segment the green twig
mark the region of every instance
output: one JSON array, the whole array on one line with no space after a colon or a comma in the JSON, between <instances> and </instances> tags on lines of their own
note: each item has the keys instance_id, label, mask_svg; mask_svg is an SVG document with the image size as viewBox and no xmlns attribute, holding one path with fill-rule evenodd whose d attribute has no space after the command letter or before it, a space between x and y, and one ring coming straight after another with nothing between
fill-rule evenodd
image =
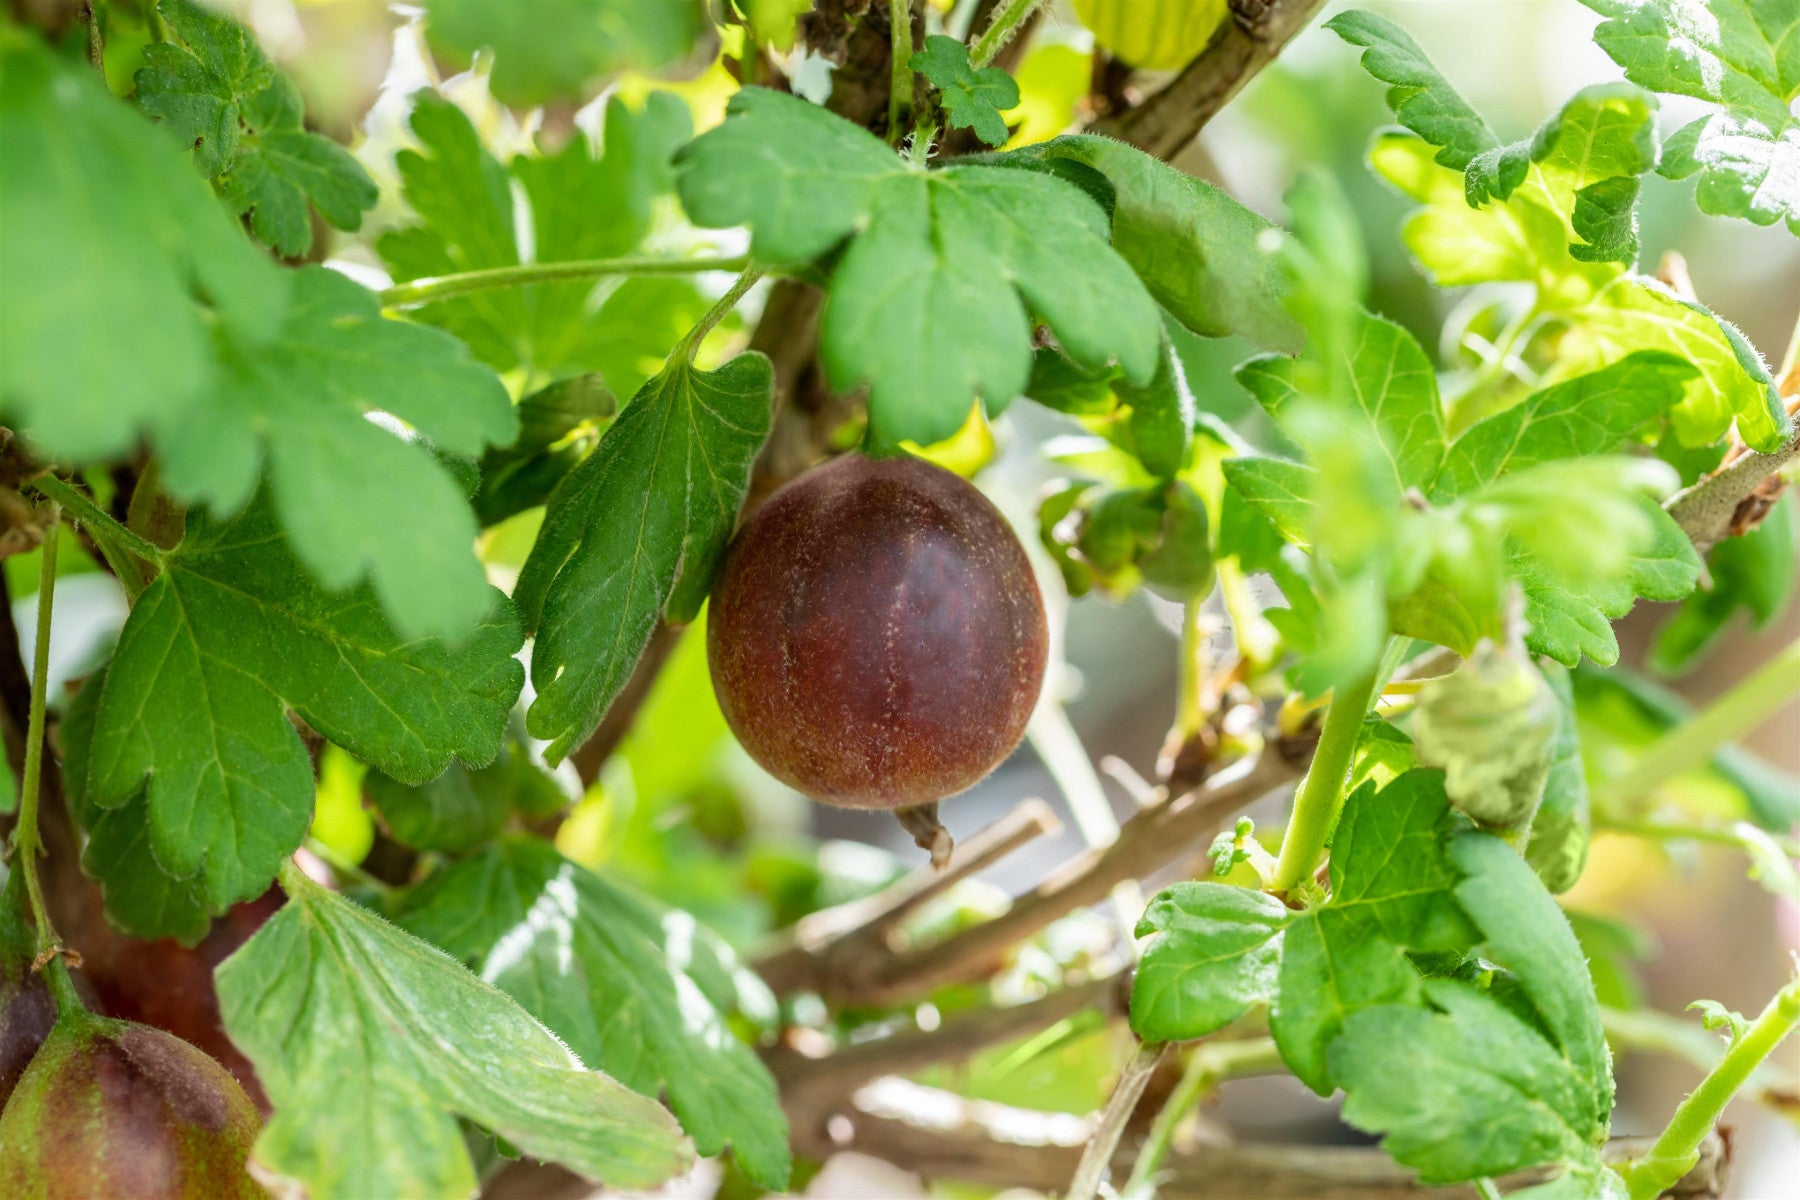
<instances>
[{"instance_id":1,"label":"green twig","mask_svg":"<svg viewBox=\"0 0 1800 1200\"><path fill-rule=\"evenodd\" d=\"M691 330L676 345L670 355L671 360L679 355L691 361L704 339L731 310L735 307L754 284L759 281L763 274L762 270L746 268L722 297L705 313Z\"/></svg>"},{"instance_id":2,"label":"green twig","mask_svg":"<svg viewBox=\"0 0 1800 1200\"><path fill-rule=\"evenodd\" d=\"M1065 1195L1065 1200L1094 1200L1111 1164L1115 1151L1153 1073L1168 1049L1168 1043L1141 1043L1121 1074L1103 1112L1100 1124L1080 1159L1076 1172Z\"/></svg>"},{"instance_id":3,"label":"green twig","mask_svg":"<svg viewBox=\"0 0 1800 1200\"><path fill-rule=\"evenodd\" d=\"M969 60L972 67L979 70L989 65L997 54L1016 34L1021 25L1045 0L1006 0L987 27L970 47Z\"/></svg>"},{"instance_id":4,"label":"green twig","mask_svg":"<svg viewBox=\"0 0 1800 1200\"><path fill-rule=\"evenodd\" d=\"M1285 832L1279 859L1269 888L1281 894L1290 891L1312 875L1343 800L1343 790L1365 717L1383 674L1377 669L1335 690L1328 707L1311 767L1297 792L1293 814Z\"/></svg>"},{"instance_id":5,"label":"green twig","mask_svg":"<svg viewBox=\"0 0 1800 1200\"><path fill-rule=\"evenodd\" d=\"M47 978L59 1014L83 1009L60 958L61 946L44 899L38 861L44 851L38 826L45 739L48 669L60 527L60 519L55 502L51 500L50 520L41 550L34 649L25 758L17 822L12 837L15 866L22 874L33 921L37 968L49 968Z\"/></svg>"},{"instance_id":6,"label":"green twig","mask_svg":"<svg viewBox=\"0 0 1800 1200\"><path fill-rule=\"evenodd\" d=\"M1206 631L1203 613L1205 597L1197 596L1188 601L1184 608L1180 641L1177 684L1178 689L1175 728L1179 739L1185 740L1198 734L1204 727L1208 718L1204 693L1207 682L1207 664L1205 652Z\"/></svg>"},{"instance_id":7,"label":"green twig","mask_svg":"<svg viewBox=\"0 0 1800 1200\"><path fill-rule=\"evenodd\" d=\"M1279 636L1262 612L1250 590L1248 581L1238 560L1232 557L1219 561L1216 568L1220 592L1240 659L1245 663L1245 675L1252 679L1262 674L1275 661Z\"/></svg>"},{"instance_id":8,"label":"green twig","mask_svg":"<svg viewBox=\"0 0 1800 1200\"><path fill-rule=\"evenodd\" d=\"M1736 824L1728 827L1654 821L1636 821L1597 815L1594 821L1595 832L1608 832L1660 841L1687 840L1727 846L1742 850L1751 849L1749 836ZM1800 859L1800 839L1775 835L1759 829L1755 832L1790 858Z\"/></svg>"},{"instance_id":9,"label":"green twig","mask_svg":"<svg viewBox=\"0 0 1800 1200\"><path fill-rule=\"evenodd\" d=\"M414 280L392 286L378 293L381 304L387 308L407 308L485 290L552 282L596 279L612 276L655 276L687 274L709 271L741 271L748 265L748 255L683 258L624 257L527 264L477 270Z\"/></svg>"},{"instance_id":10,"label":"green twig","mask_svg":"<svg viewBox=\"0 0 1800 1200\"><path fill-rule=\"evenodd\" d=\"M889 0L891 76L888 110L888 140L890 145L897 145L903 133L902 115L909 103L913 85L913 73L910 61L913 51L910 6L910 0Z\"/></svg>"},{"instance_id":11,"label":"green twig","mask_svg":"<svg viewBox=\"0 0 1800 1200\"><path fill-rule=\"evenodd\" d=\"M1157 1116L1134 1163L1129 1180L1119 1194L1125 1198L1152 1194L1155 1176L1172 1145L1175 1133L1187 1115L1224 1081L1283 1070L1283 1062L1272 1039L1260 1038L1248 1040L1199 1043L1193 1047L1182 1078Z\"/></svg>"},{"instance_id":12,"label":"green twig","mask_svg":"<svg viewBox=\"0 0 1800 1200\"><path fill-rule=\"evenodd\" d=\"M1800 692L1800 639L1794 641L1721 697L1653 742L1625 773L1600 785L1595 796L1596 812L1621 813L1632 802L1648 794L1670 779L1705 763L1716 751L1753 728Z\"/></svg>"},{"instance_id":13,"label":"green twig","mask_svg":"<svg viewBox=\"0 0 1800 1200\"><path fill-rule=\"evenodd\" d=\"M1700 1146L1715 1126L1729 1101L1800 1021L1800 977L1779 991L1755 1020L1734 1041L1718 1063L1676 1109L1667 1127L1644 1157L1624 1166L1620 1172L1627 1184L1631 1200L1653 1200L1686 1174L1698 1161Z\"/></svg>"}]
</instances>

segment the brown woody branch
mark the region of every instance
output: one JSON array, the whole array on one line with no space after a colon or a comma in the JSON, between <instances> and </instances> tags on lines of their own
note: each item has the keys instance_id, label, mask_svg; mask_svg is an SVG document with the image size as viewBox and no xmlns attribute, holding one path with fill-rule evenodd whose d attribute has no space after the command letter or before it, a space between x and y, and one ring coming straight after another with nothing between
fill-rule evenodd
<instances>
[{"instance_id":1,"label":"brown woody branch","mask_svg":"<svg viewBox=\"0 0 1800 1200\"><path fill-rule=\"evenodd\" d=\"M1230 0L1234 19L1222 23L1205 49L1168 84L1136 107L1096 120L1089 131L1118 138L1167 161L1177 155L1253 76L1269 64L1322 6L1324 0Z\"/></svg>"},{"instance_id":2,"label":"brown woody branch","mask_svg":"<svg viewBox=\"0 0 1800 1200\"><path fill-rule=\"evenodd\" d=\"M856 1094L839 1119L818 1128L794 1128L796 1152L818 1157L854 1150L940 1178L1055 1193L1067 1184L1094 1130L1092 1119L1031 1111L967 1098L889 1078ZM1474 1200L1473 1187L1428 1188L1377 1148L1238 1144L1180 1147L1167 1157L1157 1193L1164 1200L1395 1200L1428 1196L1435 1200ZM1688 1200L1720 1197L1729 1161L1729 1144L1715 1132L1702 1146L1700 1161L1668 1195ZM1651 1138L1615 1138L1604 1152L1614 1164L1647 1152ZM1127 1144L1114 1159L1114 1178L1123 1178L1139 1147ZM1507 1190L1543 1179L1544 1172L1528 1172L1500 1181Z\"/></svg>"},{"instance_id":3,"label":"brown woody branch","mask_svg":"<svg viewBox=\"0 0 1800 1200\"><path fill-rule=\"evenodd\" d=\"M924 904L1036 838L1058 832L1061 825L1048 805L1036 798L1026 800L956 846L951 862L941 869L925 864L873 895L810 914L799 922L756 960L756 970L776 992L806 987L816 971L815 961L847 941L890 942L901 923Z\"/></svg>"},{"instance_id":4,"label":"brown woody branch","mask_svg":"<svg viewBox=\"0 0 1800 1200\"><path fill-rule=\"evenodd\" d=\"M1144 808L1125 822L1115 842L1073 858L1038 886L1018 897L1004 914L928 945L894 950L887 937L844 937L819 953L783 963L784 983L816 990L832 1003L865 1006L893 1005L951 983L973 980L991 972L1013 947L1073 911L1102 901L1119 882L1147 876L1211 837L1245 806L1297 778L1311 754L1311 740L1277 741L1265 753L1220 772L1194 791Z\"/></svg>"},{"instance_id":5,"label":"brown woody branch","mask_svg":"<svg viewBox=\"0 0 1800 1200\"><path fill-rule=\"evenodd\" d=\"M1752 528L1773 503L1783 484L1776 472L1800 457L1800 430L1773 453L1747 451L1713 475L1704 478L1670 498L1664 507L1703 554L1720 540Z\"/></svg>"}]
</instances>

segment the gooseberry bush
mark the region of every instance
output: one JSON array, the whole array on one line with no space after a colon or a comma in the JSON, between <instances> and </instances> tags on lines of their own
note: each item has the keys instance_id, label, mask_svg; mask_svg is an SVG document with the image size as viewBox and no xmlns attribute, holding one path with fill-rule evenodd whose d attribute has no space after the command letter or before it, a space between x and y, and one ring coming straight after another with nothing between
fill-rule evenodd
<instances>
[{"instance_id":1,"label":"gooseberry bush","mask_svg":"<svg viewBox=\"0 0 1800 1200\"><path fill-rule=\"evenodd\" d=\"M1796 782L1730 744L1800 690L1800 645L1778 653L1699 713L1621 661L1614 625L1643 601L1668 602L1647 661L1669 675L1702 658L1740 614L1773 620L1794 575L1797 339L1781 367L1696 297L1678 256L1642 266L1637 204L1646 179L1687 180L1702 213L1800 234L1800 0L1586 0L1617 77L1577 91L1523 138L1506 142L1394 21L1351 8L1306 31L1320 0L710 0L429 0L394 33L398 67L355 137L330 137L236 6L189 0L15 0L0 18L0 544L7 560L0 690L11 834L0 936L0 1187L9 1195L412 1197L551 1194L558 1177L651 1189L714 1157L723 1195L799 1189L835 1151L858 1150L930 1177L1088 1197L1382 1195L1447 1184L1545 1198L1718 1194L1726 1102L1795 1094L1772 1052L1800 1018L1800 984L1746 1017L1705 1000L1691 1023L1641 1006L1631 927L1558 902L1584 875L1591 832L1732 846L1769 891L1796 901ZM1302 170L1276 222L1168 161L1296 35L1361 64L1396 121L1367 147L1367 170L1412 207L1394 236L1455 312L1438 347L1370 308L1370 260L1339 183ZM1117 824L1062 709L1060 615L1088 592L1179 606L1177 710L1155 780ZM999 906L969 879L1049 826L1036 801L975 830L951 801L1027 737L1065 789L1090 849ZM1196 1110L1228 1079L1289 1074L1380 1146L1326 1158L1192 1135ZM894 811L932 857L895 862L768 831L784 797L771 775L825 803ZM1614 1052L1677 1046L1705 1075L1651 1127L1614 1128ZM969 483L1008 439L1055 478L1032 502ZM124 615L97 625L62 600L98 581ZM1094 1094L1032 1082L1072 1061ZM1023 1108L1083 1113L1022 1136Z\"/></svg>"}]
</instances>

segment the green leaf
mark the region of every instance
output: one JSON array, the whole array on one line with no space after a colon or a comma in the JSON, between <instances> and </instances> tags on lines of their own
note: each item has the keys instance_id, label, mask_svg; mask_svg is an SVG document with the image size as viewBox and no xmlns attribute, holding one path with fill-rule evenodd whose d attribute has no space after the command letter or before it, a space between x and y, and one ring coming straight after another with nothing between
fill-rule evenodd
<instances>
[{"instance_id":1,"label":"green leaf","mask_svg":"<svg viewBox=\"0 0 1800 1200\"><path fill-rule=\"evenodd\" d=\"M71 815L86 837L81 864L86 875L103 883L106 911L112 923L132 936L171 936L187 945L197 943L211 930L212 921L200 874L178 879L161 868L151 850L147 791L112 809L102 808L91 801L86 777L93 755L94 725L107 670L104 666L91 675L68 707L61 729L64 789Z\"/></svg>"},{"instance_id":2,"label":"green leaf","mask_svg":"<svg viewBox=\"0 0 1800 1200\"><path fill-rule=\"evenodd\" d=\"M556 100L579 100L589 93L592 81L625 67L651 71L686 57L707 29L706 8L696 0L535 0L531 4L495 3L491 0L427 0L426 34L438 54L464 61L485 48L495 55L490 81L495 97L511 105L532 106Z\"/></svg>"},{"instance_id":3,"label":"green leaf","mask_svg":"<svg viewBox=\"0 0 1800 1200\"><path fill-rule=\"evenodd\" d=\"M1000 111L1017 106L1021 100L1018 85L1005 70L993 67L975 69L970 64L966 47L957 39L941 35L926 37L925 50L912 54L909 64L913 70L923 75L940 93L949 128L971 128L984 143L998 147L1011 136Z\"/></svg>"},{"instance_id":4,"label":"green leaf","mask_svg":"<svg viewBox=\"0 0 1800 1200\"><path fill-rule=\"evenodd\" d=\"M1391 85L1387 101L1400 123L1437 148L1436 162L1457 170L1465 169L1476 156L1495 147L1498 141L1486 123L1451 86L1409 34L1390 21L1367 11L1351 10L1333 17L1325 25L1349 43L1366 48L1361 60L1363 68L1377 79Z\"/></svg>"},{"instance_id":5,"label":"green leaf","mask_svg":"<svg viewBox=\"0 0 1800 1200\"><path fill-rule=\"evenodd\" d=\"M1508 570L1522 588L1525 602L1526 643L1532 650L1573 668L1584 654L1604 666L1618 661L1619 647L1610 622L1629 613L1638 597L1663 601L1679 600L1691 592L1699 578L1700 561L1689 539L1659 505L1647 500L1638 507L1653 532L1649 541L1627 556L1626 568L1621 574L1587 575L1576 580L1549 569L1539 558L1514 550Z\"/></svg>"},{"instance_id":6,"label":"green leaf","mask_svg":"<svg viewBox=\"0 0 1800 1200\"><path fill-rule=\"evenodd\" d=\"M1587 861L1591 826L1588 789L1582 763L1579 730L1569 671L1556 664L1542 664L1543 673L1559 706L1558 725L1550 746L1551 764L1525 849L1526 859L1550 893L1558 894L1568 890L1578 881Z\"/></svg>"},{"instance_id":7,"label":"green leaf","mask_svg":"<svg viewBox=\"0 0 1800 1200\"><path fill-rule=\"evenodd\" d=\"M415 849L453 854L466 853L495 839L513 812L534 815L556 812L572 802L559 783L535 764L523 743L509 738L493 763L474 769L455 761L435 778L418 785L405 784L379 771L369 772L364 788L396 840Z\"/></svg>"},{"instance_id":8,"label":"green leaf","mask_svg":"<svg viewBox=\"0 0 1800 1200\"><path fill-rule=\"evenodd\" d=\"M272 335L286 311L291 283L243 237L165 135L111 96L91 68L57 59L29 34L11 27L0 35L0 220L0 413L48 454L64 461L88 461L123 453L147 428L183 429L217 374L212 329L216 322L246 345Z\"/></svg>"},{"instance_id":9,"label":"green leaf","mask_svg":"<svg viewBox=\"0 0 1800 1200\"><path fill-rule=\"evenodd\" d=\"M1044 164L1047 168L1098 172L1110 195L1113 245L1161 305L1186 328L1212 338L1238 333L1265 349L1293 352L1299 349L1302 335L1284 304L1290 287L1273 257L1260 247L1264 236L1276 236L1276 227L1221 190L1123 142L1094 135L1070 135L1008 153L1001 161Z\"/></svg>"},{"instance_id":10,"label":"green leaf","mask_svg":"<svg viewBox=\"0 0 1800 1200\"><path fill-rule=\"evenodd\" d=\"M1482 933L1482 958L1508 968L1517 979L1582 1089L1579 1106L1565 1111L1581 1120L1574 1128L1593 1145L1605 1140L1613 1093L1610 1059L1584 954L1559 906L1522 858L1498 837L1469 833L1453 840L1450 856L1464 877L1456 887L1457 901Z\"/></svg>"},{"instance_id":11,"label":"green leaf","mask_svg":"<svg viewBox=\"0 0 1800 1200\"><path fill-rule=\"evenodd\" d=\"M1273 524L1285 541L1304 548L1310 544L1315 516L1314 494L1317 472L1311 467L1281 459L1257 456L1240 456L1227 459L1222 465L1225 478L1238 495Z\"/></svg>"},{"instance_id":12,"label":"green leaf","mask_svg":"<svg viewBox=\"0 0 1800 1200\"><path fill-rule=\"evenodd\" d=\"M1322 1095L1333 1087L1326 1050L1352 1014L1378 1005L1415 1002L1419 994L1419 977L1404 951L1456 950L1467 943L1471 932L1451 893L1458 876L1443 847L1441 833L1450 810L1439 772L1412 770L1379 790L1368 782L1347 799L1330 855L1331 900L1294 921L1285 934L1279 988L1269 1024L1283 1058L1299 1079Z\"/></svg>"},{"instance_id":13,"label":"green leaf","mask_svg":"<svg viewBox=\"0 0 1800 1200\"><path fill-rule=\"evenodd\" d=\"M487 618L454 649L432 639L408 639L392 630L367 588L329 595L310 579L281 538L268 506L261 500L227 523L190 513L187 536L134 606L97 697L89 760L74 774L92 811L143 805L130 825L114 826L90 864L100 868L114 920L141 936L195 936L196 907L214 913L265 890L281 859L301 843L315 794L309 754L285 712L290 708L321 734L398 778L421 784L442 772L453 757L476 766L494 759L507 714L522 684L522 669L512 656L523 640L505 599L489 588ZM150 872L187 882L194 900L180 928L157 928L161 916L130 908L125 899L146 887L167 890ZM126 843L147 845L149 852L132 861L121 853Z\"/></svg>"},{"instance_id":14,"label":"green leaf","mask_svg":"<svg viewBox=\"0 0 1800 1200\"><path fill-rule=\"evenodd\" d=\"M1599 1170L1598 1148L1607 1138L1613 1090L1609 1056L1585 959L1568 922L1527 864L1504 841L1490 835L1466 832L1450 841L1449 856L1462 880L1455 885L1456 902L1479 929L1479 960L1507 969L1487 991L1449 978L1422 981L1421 1004L1389 1005L1351 1014L1329 1050L1330 1075L1345 1091L1344 1118L1359 1128L1384 1134L1383 1148L1432 1185L1501 1174L1545 1163L1571 1164L1578 1173Z\"/></svg>"},{"instance_id":15,"label":"green leaf","mask_svg":"<svg viewBox=\"0 0 1800 1200\"><path fill-rule=\"evenodd\" d=\"M505 167L488 153L468 115L439 93L426 90L414 94L410 126L419 148L396 155L404 199L420 221L382 235L376 249L397 281L482 269L619 256L638 250L649 229L655 200L670 189L669 158L691 133L686 106L672 94L653 90L638 111L615 97L606 102L602 155L579 129L555 155L517 155ZM502 372L524 367L528 378L542 382L568 371L604 369L630 321L596 319L590 304L601 286L619 287L617 281L586 280L498 289L420 306L410 315L458 334L482 360ZM515 217L515 189L523 194L530 222L523 226ZM636 387L642 379L613 379L608 371L607 383L621 393ZM665 280L663 284L697 295L690 280ZM652 353L664 353L681 330L656 330L669 336Z\"/></svg>"},{"instance_id":16,"label":"green leaf","mask_svg":"<svg viewBox=\"0 0 1800 1200\"><path fill-rule=\"evenodd\" d=\"M291 82L277 72L250 34L230 18L186 0L157 0L157 8L173 37L149 44L135 80L138 107L161 120L184 146L190 147L199 172L216 183L235 212L247 216L258 239L287 257L303 256L313 244L308 202L334 227L353 232L378 198L377 187L346 148L304 128L302 100Z\"/></svg>"},{"instance_id":17,"label":"green leaf","mask_svg":"<svg viewBox=\"0 0 1800 1200\"><path fill-rule=\"evenodd\" d=\"M567 860L542 841L514 839L430 879L403 899L398 918L403 927L475 966L483 978L504 990L569 1044L578 1055L652 1098L666 1089L671 1105L702 1154L717 1154L729 1144L746 1175L765 1188L783 1189L788 1179L787 1131L774 1081L753 1051L730 1032L725 1016L740 1006L772 1012L774 1000L716 936L679 911L662 911Z\"/></svg>"},{"instance_id":18,"label":"green leaf","mask_svg":"<svg viewBox=\"0 0 1800 1200\"><path fill-rule=\"evenodd\" d=\"M740 354L715 372L700 371L679 350L662 373L646 383L604 435L596 452L567 475L552 496L541 532L519 577L515 597L528 628L536 633L531 672L537 693L527 716L532 735L552 741L546 756L557 762L591 733L628 678L659 619L690 620L700 607L748 486L751 464L769 429L773 384L772 367L760 353Z\"/></svg>"},{"instance_id":19,"label":"green leaf","mask_svg":"<svg viewBox=\"0 0 1800 1200\"><path fill-rule=\"evenodd\" d=\"M1788 230L1800 235L1800 120L1791 103L1800 90L1800 56L1794 49L1800 6L1790 0L1582 0L1605 18L1595 31L1595 42L1618 62L1630 80L1652 90L1697 98L1719 105L1719 110L1686 126L1671 138L1661 172L1676 180L1699 174L1697 201L1703 212L1742 217L1762 226L1785 220Z\"/></svg>"},{"instance_id":20,"label":"green leaf","mask_svg":"<svg viewBox=\"0 0 1800 1200\"><path fill-rule=\"evenodd\" d=\"M1622 264L1577 260L1570 247L1580 235L1557 197L1574 197L1567 171L1558 182L1551 177L1554 158L1534 167L1528 181L1504 199L1473 209L1466 203L1462 178L1431 161L1429 144L1405 134L1378 135L1370 154L1371 165L1400 191L1425 205L1406 220L1402 238L1433 280L1446 287L1508 281L1533 284L1538 310L1553 319L1538 327L1554 357L1543 383L1593 372L1640 350L1660 350L1689 361L1698 371L1671 417L1684 444L1704 445L1722 438L1733 426L1753 447L1768 450L1780 445L1790 425L1765 362L1734 327L1699 305L1679 300L1657 281L1627 273Z\"/></svg>"},{"instance_id":21,"label":"green leaf","mask_svg":"<svg viewBox=\"0 0 1800 1200\"><path fill-rule=\"evenodd\" d=\"M1528 139L1484 153L1468 166L1464 186L1471 206L1509 198L1522 184L1534 189L1552 212L1567 215L1575 238L1567 249L1576 261L1634 263L1639 249L1635 210L1640 175L1656 166L1659 153L1654 117L1655 97L1626 82L1594 85L1579 92Z\"/></svg>"},{"instance_id":22,"label":"green leaf","mask_svg":"<svg viewBox=\"0 0 1800 1200\"><path fill-rule=\"evenodd\" d=\"M600 435L617 413L618 401L597 372L570 377L525 396L517 405L521 434L510 446L490 448L480 463L480 482L473 502L478 519L485 528L527 509L544 504L559 481L593 449Z\"/></svg>"},{"instance_id":23,"label":"green leaf","mask_svg":"<svg viewBox=\"0 0 1800 1200\"><path fill-rule=\"evenodd\" d=\"M1147 383L1156 369L1162 327L1153 301L1108 240L1106 214L1077 188L1047 174L984 163L953 164L927 173L904 162L868 131L794 96L748 87L731 98L725 123L688 144L677 157L678 188L691 219L708 228L749 224L753 257L772 266L803 267L837 249L821 331L821 352L833 387L844 392L868 382L871 436L882 445L943 440L962 427L975 394L991 406L1004 405L1025 388L1031 371L1033 316L1045 320L1074 361L1097 370L1116 358L1133 382Z\"/></svg>"},{"instance_id":24,"label":"green leaf","mask_svg":"<svg viewBox=\"0 0 1800 1200\"><path fill-rule=\"evenodd\" d=\"M1131 1027L1146 1041L1186 1041L1200 1038L1230 1023L1253 1006L1274 999L1280 961L1282 930L1296 917L1278 900L1254 890L1210 882L1183 882L1165 889L1151 900L1136 928L1137 937L1150 939L1143 948L1131 993Z\"/></svg>"},{"instance_id":25,"label":"green leaf","mask_svg":"<svg viewBox=\"0 0 1800 1200\"><path fill-rule=\"evenodd\" d=\"M1445 422L1432 364L1411 334L1394 323L1359 310L1341 344L1333 348L1342 360L1323 369L1311 360L1296 360L1270 355L1253 358L1238 368L1238 380L1286 430L1299 440L1306 432L1294 422L1298 411L1309 400L1359 420L1375 433L1387 459L1396 497L1410 488L1429 488L1444 460L1446 439ZM1325 378L1327 369L1342 371L1349 382L1348 395L1330 394Z\"/></svg>"},{"instance_id":26,"label":"green leaf","mask_svg":"<svg viewBox=\"0 0 1800 1200\"><path fill-rule=\"evenodd\" d=\"M313 266L294 273L295 302L277 339L255 350L221 342L219 383L161 443L164 486L179 499L204 502L221 516L238 510L250 499L266 456L273 500L297 555L328 590L345 589L367 578L402 633L462 636L491 606L490 590L472 548L476 527L461 490L424 445L413 444L368 419L372 410L384 411L412 426L440 451L469 457L514 440L518 425L504 389L490 370L474 362L456 340L439 331L383 318L373 293L335 271Z\"/></svg>"},{"instance_id":27,"label":"green leaf","mask_svg":"<svg viewBox=\"0 0 1800 1200\"><path fill-rule=\"evenodd\" d=\"M1752 628L1764 628L1785 609L1793 593L1800 550L1800 502L1787 490L1759 524L1744 534L1721 541L1711 552L1707 583L1690 596L1658 632L1647 661L1658 674L1675 675L1688 670L1743 609Z\"/></svg>"},{"instance_id":28,"label":"green leaf","mask_svg":"<svg viewBox=\"0 0 1800 1200\"><path fill-rule=\"evenodd\" d=\"M1575 377L1539 391L1505 411L1477 423L1454 442L1430 492L1434 501L1461 495L1493 481L1507 471L1524 469L1544 462L1610 452L1643 423L1681 401L1684 385L1697 371L1683 359L1659 351L1639 351L1601 370Z\"/></svg>"},{"instance_id":29,"label":"green leaf","mask_svg":"<svg viewBox=\"0 0 1800 1200\"><path fill-rule=\"evenodd\" d=\"M283 876L290 900L215 973L226 1032L251 1061L276 1110L252 1151L259 1168L316 1196L467 1197L478 1184L456 1117L464 1117L533 1157L560 1163L583 1175L615 1187L652 1187L689 1167L692 1150L663 1107L582 1064L567 1047L500 990L474 977L452 958L290 869Z\"/></svg>"},{"instance_id":30,"label":"green leaf","mask_svg":"<svg viewBox=\"0 0 1800 1200\"><path fill-rule=\"evenodd\" d=\"M1344 1119L1358 1128L1383 1135L1382 1148L1397 1161L1418 1171L1423 1184L1440 1184L1503 1174L1544 1163L1575 1163L1585 1170L1597 1165L1598 1151L1584 1136L1593 1114L1581 1106L1581 1082L1565 1059L1526 1022L1474 986L1446 979L1424 981L1424 994L1433 1007L1386 1005L1351 1015L1330 1051L1331 1074L1345 1086Z\"/></svg>"}]
</instances>

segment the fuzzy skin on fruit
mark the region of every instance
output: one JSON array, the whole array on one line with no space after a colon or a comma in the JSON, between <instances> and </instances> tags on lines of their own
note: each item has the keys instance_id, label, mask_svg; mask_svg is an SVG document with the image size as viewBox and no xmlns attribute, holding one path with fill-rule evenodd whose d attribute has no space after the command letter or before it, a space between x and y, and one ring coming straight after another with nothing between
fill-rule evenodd
<instances>
[{"instance_id":1,"label":"fuzzy skin on fruit","mask_svg":"<svg viewBox=\"0 0 1800 1200\"><path fill-rule=\"evenodd\" d=\"M261 1126L257 1111L233 1078L208 1055L173 1036L150 1027L76 1012L61 1018L19 1082L0 1119L0 1194L12 1200L86 1200L93 1197L128 1197L132 1200L245 1200L267 1196L246 1170L249 1152Z\"/></svg>"},{"instance_id":2,"label":"fuzzy skin on fruit","mask_svg":"<svg viewBox=\"0 0 1800 1200\"><path fill-rule=\"evenodd\" d=\"M904 457L876 461L848 454L803 475L776 492L740 530L715 581L707 623L708 655L715 690L728 723L751 756L777 777L818 800L845 807L891 809L925 804L962 791L994 769L1020 741L1042 685L1049 637L1041 596L1025 552L997 510L968 481L920 459Z\"/></svg>"}]
</instances>

